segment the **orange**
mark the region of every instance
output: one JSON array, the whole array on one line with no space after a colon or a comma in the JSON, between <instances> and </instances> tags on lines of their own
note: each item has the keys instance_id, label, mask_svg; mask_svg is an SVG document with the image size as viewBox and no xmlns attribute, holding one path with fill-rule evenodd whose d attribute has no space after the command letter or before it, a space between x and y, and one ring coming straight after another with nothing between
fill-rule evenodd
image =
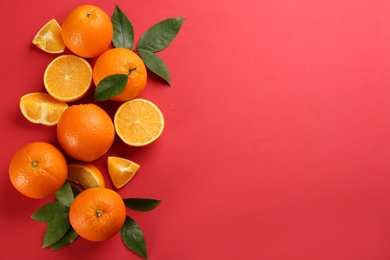
<instances>
[{"instance_id":1,"label":"orange","mask_svg":"<svg viewBox=\"0 0 390 260\"><path fill-rule=\"evenodd\" d=\"M64 183L67 177L67 164L64 156L59 149L49 143L43 142L34 142L26 145L19 149L12 157L9 167L9 176L12 184L18 191L28 197L38 199L45 198L55 193Z\"/></svg>"},{"instance_id":2,"label":"orange","mask_svg":"<svg viewBox=\"0 0 390 260\"><path fill-rule=\"evenodd\" d=\"M85 96L91 85L92 79L92 69L89 63L83 58L73 55L61 55L53 60L47 67L44 74L44 85L47 91L51 96L60 101L67 102L75 101Z\"/></svg>"},{"instance_id":3,"label":"orange","mask_svg":"<svg viewBox=\"0 0 390 260\"><path fill-rule=\"evenodd\" d=\"M67 103L56 100L47 93L34 92L25 95L21 97L19 105L22 113L27 120L33 123L46 125L48 126L52 126L57 124L59 119L63 112L67 109L68 105Z\"/></svg>"},{"instance_id":4,"label":"orange","mask_svg":"<svg viewBox=\"0 0 390 260\"><path fill-rule=\"evenodd\" d=\"M90 241L103 241L113 236L118 233L124 224L126 217L126 210L125 205L120 195L111 189L98 187L96 188L91 188L83 191L77 196L75 198L70 207L69 214L70 223L74 230L82 237Z\"/></svg>"},{"instance_id":5,"label":"orange","mask_svg":"<svg viewBox=\"0 0 390 260\"><path fill-rule=\"evenodd\" d=\"M133 146L145 146L155 141L162 134L164 127L164 118L162 113L156 105L150 101L138 98L126 102L121 105L116 112L114 119L115 130L118 136L127 144Z\"/></svg>"},{"instance_id":6,"label":"orange","mask_svg":"<svg viewBox=\"0 0 390 260\"><path fill-rule=\"evenodd\" d=\"M62 37L67 47L75 54L85 58L91 58L96 57L108 48L111 43L113 35L113 28L110 17L101 9L92 5L81 5L70 12L66 17L62 25Z\"/></svg>"},{"instance_id":7,"label":"orange","mask_svg":"<svg viewBox=\"0 0 390 260\"><path fill-rule=\"evenodd\" d=\"M133 177L140 167L141 166L136 163L124 158L112 156L109 156L107 160L108 166L108 171L111 179L115 187L115 188L119 189L128 183Z\"/></svg>"},{"instance_id":8,"label":"orange","mask_svg":"<svg viewBox=\"0 0 390 260\"><path fill-rule=\"evenodd\" d=\"M131 50L124 48L114 48L106 51L100 55L95 64L93 70L93 80L96 86L106 77L115 74L123 74L128 75L128 81L126 86L124 90L118 95L110 99L116 101L127 101L136 97L140 94L145 87L147 80L147 73L146 68L141 58Z\"/></svg>"},{"instance_id":9,"label":"orange","mask_svg":"<svg viewBox=\"0 0 390 260\"><path fill-rule=\"evenodd\" d=\"M46 52L55 54L56 53L63 53L65 50L65 43L63 42L62 35L62 31L61 27L56 20L57 19L52 19L43 26L38 32L35 36L32 41L32 43L42 50Z\"/></svg>"},{"instance_id":10,"label":"orange","mask_svg":"<svg viewBox=\"0 0 390 260\"><path fill-rule=\"evenodd\" d=\"M68 166L68 175L67 179L72 182L79 184L85 189L87 189L95 187L105 187L105 183L104 178L101 172L95 165L91 163L79 162L75 162L73 163L69 163Z\"/></svg>"},{"instance_id":11,"label":"orange","mask_svg":"<svg viewBox=\"0 0 390 260\"><path fill-rule=\"evenodd\" d=\"M60 145L65 152L70 156L78 160L89 162L97 159L106 153L113 143L115 135L114 125L110 117L103 109L93 103L89 104L72 105L63 113L57 125L57 138Z\"/></svg>"}]
</instances>

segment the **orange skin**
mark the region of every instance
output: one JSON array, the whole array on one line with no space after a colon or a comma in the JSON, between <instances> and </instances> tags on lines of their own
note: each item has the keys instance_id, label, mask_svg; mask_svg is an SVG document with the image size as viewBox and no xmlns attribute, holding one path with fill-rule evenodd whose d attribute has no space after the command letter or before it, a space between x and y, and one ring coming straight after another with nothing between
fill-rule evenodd
<instances>
[{"instance_id":1,"label":"orange skin","mask_svg":"<svg viewBox=\"0 0 390 260\"><path fill-rule=\"evenodd\" d=\"M126 101L133 99L139 95L146 86L147 78L147 71L145 66L141 58L137 54L130 50L123 48L114 48L106 51L98 57L95 63L93 70L93 80L96 86L106 77L115 74L123 74L128 75L128 82L123 92L116 96L110 99L113 101L121 102Z\"/></svg>"},{"instance_id":2,"label":"orange skin","mask_svg":"<svg viewBox=\"0 0 390 260\"><path fill-rule=\"evenodd\" d=\"M12 184L19 192L30 198L41 199L52 195L62 186L66 179L68 170L66 160L61 151L51 144L43 142L33 142L19 149L12 158L9 167L9 176Z\"/></svg>"},{"instance_id":3,"label":"orange skin","mask_svg":"<svg viewBox=\"0 0 390 260\"><path fill-rule=\"evenodd\" d=\"M118 233L124 224L126 217L126 207L120 195L114 191L110 189L98 187L99 188L92 188L85 190L75 198L70 207L69 216L70 222L74 230L83 238L90 241L103 241L113 236Z\"/></svg>"},{"instance_id":4,"label":"orange skin","mask_svg":"<svg viewBox=\"0 0 390 260\"><path fill-rule=\"evenodd\" d=\"M96 57L106 50L110 46L113 35L113 28L110 17L101 9L92 5L82 5L71 11L66 17L62 25L62 37L66 46L75 54L85 58L91 58Z\"/></svg>"},{"instance_id":5,"label":"orange skin","mask_svg":"<svg viewBox=\"0 0 390 260\"><path fill-rule=\"evenodd\" d=\"M106 153L110 148L114 141L115 133L113 122L107 113L100 107L94 104L85 104L81 105L73 105L64 111L57 125L57 138L62 149L70 156L75 159L86 162L94 161Z\"/></svg>"}]
</instances>

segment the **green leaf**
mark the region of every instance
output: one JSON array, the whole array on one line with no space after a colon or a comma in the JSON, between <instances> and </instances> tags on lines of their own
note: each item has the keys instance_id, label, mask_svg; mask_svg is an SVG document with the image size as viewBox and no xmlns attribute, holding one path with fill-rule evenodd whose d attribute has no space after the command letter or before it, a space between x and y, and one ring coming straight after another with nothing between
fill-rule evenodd
<instances>
[{"instance_id":1,"label":"green leaf","mask_svg":"<svg viewBox=\"0 0 390 260\"><path fill-rule=\"evenodd\" d=\"M121 11L118 5L116 5L111 19L113 26L114 32L112 41L114 46L116 47L120 47L130 49L132 48L134 40L134 32L133 27L130 21L126 15Z\"/></svg>"},{"instance_id":2,"label":"green leaf","mask_svg":"<svg viewBox=\"0 0 390 260\"><path fill-rule=\"evenodd\" d=\"M71 185L71 187L74 197L75 197L81 193L82 191L80 189L73 185Z\"/></svg>"},{"instance_id":3,"label":"green leaf","mask_svg":"<svg viewBox=\"0 0 390 260\"><path fill-rule=\"evenodd\" d=\"M49 222L53 219L56 214L61 213L67 212L69 209L61 204L59 201L55 201L46 204L40 208L31 215L31 218L35 220L40 222L44 222L48 223Z\"/></svg>"},{"instance_id":4,"label":"green leaf","mask_svg":"<svg viewBox=\"0 0 390 260\"><path fill-rule=\"evenodd\" d=\"M70 183L67 181L65 181L65 182L61 188L55 193L55 195L58 201L63 205L67 207L70 207L71 203L73 202L74 198L73 192Z\"/></svg>"},{"instance_id":5,"label":"green leaf","mask_svg":"<svg viewBox=\"0 0 390 260\"><path fill-rule=\"evenodd\" d=\"M126 220L121 230L121 236L124 243L128 248L137 254L146 259L147 259L147 255L146 244L144 237L144 236L138 225L133 219L128 216L126 216Z\"/></svg>"},{"instance_id":6,"label":"green leaf","mask_svg":"<svg viewBox=\"0 0 390 260\"><path fill-rule=\"evenodd\" d=\"M134 210L139 211L148 211L153 209L157 207L161 202L161 200L150 199L146 198L127 198L122 200L124 201L124 202L127 207Z\"/></svg>"},{"instance_id":7,"label":"green leaf","mask_svg":"<svg viewBox=\"0 0 390 260\"><path fill-rule=\"evenodd\" d=\"M69 212L64 212L66 213L60 213L56 214L49 224L45 231L43 241L43 247L46 247L51 245L55 243L61 239L66 234L69 229L70 225L69 216Z\"/></svg>"},{"instance_id":8,"label":"green leaf","mask_svg":"<svg viewBox=\"0 0 390 260\"><path fill-rule=\"evenodd\" d=\"M138 51L141 57L147 68L157 75L162 78L170 85L170 74L167 67L161 58L159 57L154 53L148 50L142 49L138 49Z\"/></svg>"},{"instance_id":9,"label":"green leaf","mask_svg":"<svg viewBox=\"0 0 390 260\"><path fill-rule=\"evenodd\" d=\"M57 250L65 247L69 245L74 242L75 239L78 238L78 235L76 231L70 226L68 230L64 236L59 240L50 246L50 249L53 250Z\"/></svg>"},{"instance_id":10,"label":"green leaf","mask_svg":"<svg viewBox=\"0 0 390 260\"><path fill-rule=\"evenodd\" d=\"M171 43L178 33L185 18L169 18L158 23L149 28L141 37L137 45L137 50L140 49L148 50L152 52L156 52L160 51L164 49Z\"/></svg>"},{"instance_id":11,"label":"green leaf","mask_svg":"<svg viewBox=\"0 0 390 260\"><path fill-rule=\"evenodd\" d=\"M105 79L101 80L95 89L95 92L94 97L95 101L104 101L109 99L121 93L126 86L126 85L128 81L128 75L122 74L115 74L104 78ZM131 71L128 72L131 73Z\"/></svg>"}]
</instances>

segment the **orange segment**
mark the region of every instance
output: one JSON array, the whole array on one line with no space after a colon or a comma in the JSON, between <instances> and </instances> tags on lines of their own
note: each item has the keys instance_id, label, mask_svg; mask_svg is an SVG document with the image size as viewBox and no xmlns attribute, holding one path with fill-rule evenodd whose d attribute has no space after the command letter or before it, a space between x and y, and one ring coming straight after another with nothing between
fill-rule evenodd
<instances>
[{"instance_id":1,"label":"orange segment","mask_svg":"<svg viewBox=\"0 0 390 260\"><path fill-rule=\"evenodd\" d=\"M33 123L46 125L48 126L52 126L57 124L63 112L68 108L68 104L64 102L59 101L55 99L48 94L36 92L27 94L21 97L20 102L20 109L25 118L29 121Z\"/></svg>"},{"instance_id":2,"label":"orange segment","mask_svg":"<svg viewBox=\"0 0 390 260\"><path fill-rule=\"evenodd\" d=\"M107 160L108 164L108 171L111 179L115 187L118 189L122 187L128 183L133 177L140 167L141 166L136 163L124 158L112 156L109 156Z\"/></svg>"},{"instance_id":3,"label":"orange segment","mask_svg":"<svg viewBox=\"0 0 390 260\"><path fill-rule=\"evenodd\" d=\"M90 163L83 163L79 162L81 163L69 163L68 166L68 175L67 179L72 182L79 184L85 189L87 189L95 187L105 187L105 183L104 178L101 172L94 164Z\"/></svg>"},{"instance_id":4,"label":"orange segment","mask_svg":"<svg viewBox=\"0 0 390 260\"><path fill-rule=\"evenodd\" d=\"M46 52L55 54L56 53L61 53L65 51L65 44L62 38L62 30L60 26L56 20L52 19L43 26L38 32L35 36L32 41L32 43L42 50Z\"/></svg>"},{"instance_id":5,"label":"orange segment","mask_svg":"<svg viewBox=\"0 0 390 260\"><path fill-rule=\"evenodd\" d=\"M138 98L123 103L118 109L114 118L114 123L116 132L121 139L127 144L133 146L144 146L149 144L156 140L161 135L164 128L164 118L162 113L156 105L150 101Z\"/></svg>"},{"instance_id":6,"label":"orange segment","mask_svg":"<svg viewBox=\"0 0 390 260\"><path fill-rule=\"evenodd\" d=\"M44 74L44 84L48 93L56 99L60 101L67 102L76 101L84 96L90 88L92 80L92 69L90 64L83 58L73 55L61 55L53 60L47 67Z\"/></svg>"}]
</instances>

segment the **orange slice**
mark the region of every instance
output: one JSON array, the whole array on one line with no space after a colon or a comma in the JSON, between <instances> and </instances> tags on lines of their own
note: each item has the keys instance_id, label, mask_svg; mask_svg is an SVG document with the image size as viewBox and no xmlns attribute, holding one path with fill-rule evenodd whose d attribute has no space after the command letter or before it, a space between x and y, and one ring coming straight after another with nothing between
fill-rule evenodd
<instances>
[{"instance_id":1,"label":"orange slice","mask_svg":"<svg viewBox=\"0 0 390 260\"><path fill-rule=\"evenodd\" d=\"M68 163L68 175L67 179L72 182L79 184L85 189L93 188L94 187L105 187L105 183L104 178L101 172L94 164L90 163L85 163L79 162L81 163Z\"/></svg>"},{"instance_id":2,"label":"orange slice","mask_svg":"<svg viewBox=\"0 0 390 260\"><path fill-rule=\"evenodd\" d=\"M150 101L138 98L123 103L118 109L114 117L114 122L116 133L122 140L125 143L132 146L145 146L155 141L162 134L164 127L164 118L162 113L156 105Z\"/></svg>"},{"instance_id":3,"label":"orange slice","mask_svg":"<svg viewBox=\"0 0 390 260\"><path fill-rule=\"evenodd\" d=\"M59 101L55 99L46 93L34 92L25 95L21 97L19 105L22 113L27 120L33 123L46 125L47 126L52 126L57 124L63 112L68 108L68 104L64 102Z\"/></svg>"},{"instance_id":4,"label":"orange slice","mask_svg":"<svg viewBox=\"0 0 390 260\"><path fill-rule=\"evenodd\" d=\"M65 44L62 38L62 30L60 26L56 20L52 19L43 26L38 32L35 36L32 41L32 43L42 50L46 52L55 54L56 53L63 53L65 50Z\"/></svg>"},{"instance_id":5,"label":"orange slice","mask_svg":"<svg viewBox=\"0 0 390 260\"><path fill-rule=\"evenodd\" d=\"M107 160L108 164L108 171L111 179L116 189L117 188L118 189L122 187L128 183L133 177L140 167L141 166L136 163L124 158L112 156L109 156Z\"/></svg>"},{"instance_id":6,"label":"orange slice","mask_svg":"<svg viewBox=\"0 0 390 260\"><path fill-rule=\"evenodd\" d=\"M70 54L68 55L62 55L54 59L47 67L44 74L44 84L47 92L57 100L65 102L69 102L78 100L84 96L90 88L92 80L92 69L90 64L83 58Z\"/></svg>"}]
</instances>

